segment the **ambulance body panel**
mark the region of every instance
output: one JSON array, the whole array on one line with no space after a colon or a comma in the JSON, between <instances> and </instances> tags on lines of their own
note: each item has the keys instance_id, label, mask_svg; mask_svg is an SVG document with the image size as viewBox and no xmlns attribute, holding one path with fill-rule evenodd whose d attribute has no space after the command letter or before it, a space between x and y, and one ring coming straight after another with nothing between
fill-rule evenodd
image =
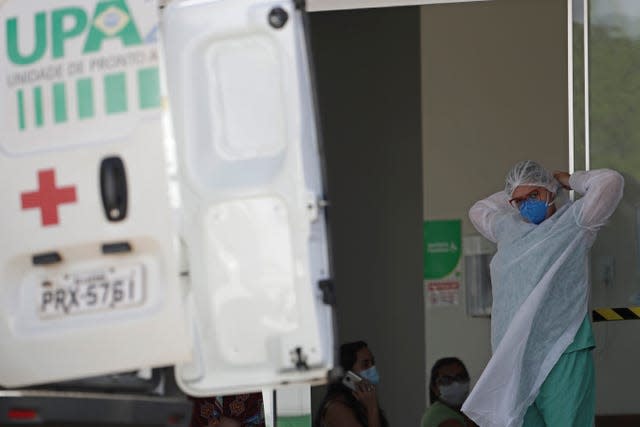
<instances>
[{"instance_id":1,"label":"ambulance body panel","mask_svg":"<svg viewBox=\"0 0 640 427\"><path fill-rule=\"evenodd\" d=\"M177 266L176 234L168 197L168 181L162 131L157 33L158 15L154 2L67 0L52 2L9 0L0 6L0 19L7 30L0 32L3 65L0 69L0 231L3 242L0 246L0 386L9 387L30 385L165 365L190 358Z\"/></svg>"},{"instance_id":2,"label":"ambulance body panel","mask_svg":"<svg viewBox=\"0 0 640 427\"><path fill-rule=\"evenodd\" d=\"M3 243L0 247L0 387L8 388L57 383L151 367L176 365L176 380L186 393L199 396L249 391L290 383L324 382L333 364L333 329L331 285L320 152L302 11L291 1L207 0L176 2L165 9L161 28L156 1L99 0L62 0L55 2L9 0L1 4L0 67L0 222ZM172 200L169 194L175 168L180 182ZM172 127L162 125L171 109ZM163 37L165 52L159 50L159 37Z\"/></svg>"}]
</instances>

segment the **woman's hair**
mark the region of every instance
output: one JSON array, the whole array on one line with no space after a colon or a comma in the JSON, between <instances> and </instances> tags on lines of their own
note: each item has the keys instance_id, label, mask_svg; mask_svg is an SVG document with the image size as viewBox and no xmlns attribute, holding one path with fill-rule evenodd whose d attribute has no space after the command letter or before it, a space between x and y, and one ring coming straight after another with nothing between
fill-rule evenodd
<instances>
[{"instance_id":1,"label":"woman's hair","mask_svg":"<svg viewBox=\"0 0 640 427\"><path fill-rule=\"evenodd\" d=\"M356 342L345 343L340 346L340 364L342 368L345 372L352 369L357 360L357 352L364 348L368 348L367 342L361 341L354 341Z\"/></svg>"},{"instance_id":2,"label":"woman's hair","mask_svg":"<svg viewBox=\"0 0 640 427\"><path fill-rule=\"evenodd\" d=\"M453 364L458 364L463 368L464 374L468 377L468 372L463 362L459 359L455 357L446 357L440 359L436 361L431 370L430 380L429 387L429 391L430 403L433 404L437 400L437 396L435 394L433 390L435 387L439 369L445 366Z\"/></svg>"}]
</instances>

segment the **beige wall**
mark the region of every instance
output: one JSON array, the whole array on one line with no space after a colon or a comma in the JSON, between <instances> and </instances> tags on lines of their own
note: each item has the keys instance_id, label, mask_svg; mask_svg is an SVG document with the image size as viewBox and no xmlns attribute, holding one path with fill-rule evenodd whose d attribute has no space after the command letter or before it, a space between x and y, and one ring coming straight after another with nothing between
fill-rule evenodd
<instances>
[{"instance_id":1,"label":"beige wall","mask_svg":"<svg viewBox=\"0 0 640 427\"><path fill-rule=\"evenodd\" d=\"M424 219L463 219L463 236L476 234L467 217L467 211L474 201L502 188L504 175L509 167L518 160L529 158L536 159L551 169L568 169L567 114L567 31L566 0L497 0L488 2L426 6L421 8L422 102L423 135ZM490 356L489 333L489 319L466 316L463 293L461 305L453 308L426 308L426 375L437 358L451 355L460 357L467 365L473 380L477 379Z\"/></svg>"}]
</instances>

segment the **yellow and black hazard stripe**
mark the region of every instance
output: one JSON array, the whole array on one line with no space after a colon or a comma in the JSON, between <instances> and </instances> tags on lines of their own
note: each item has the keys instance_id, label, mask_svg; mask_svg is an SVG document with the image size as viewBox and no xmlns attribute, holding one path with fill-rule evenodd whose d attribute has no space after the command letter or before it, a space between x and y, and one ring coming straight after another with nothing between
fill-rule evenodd
<instances>
[{"instance_id":1,"label":"yellow and black hazard stripe","mask_svg":"<svg viewBox=\"0 0 640 427\"><path fill-rule=\"evenodd\" d=\"M640 320L640 307L620 307L618 308L595 308L592 312L592 318L593 322L610 321L633 320Z\"/></svg>"}]
</instances>

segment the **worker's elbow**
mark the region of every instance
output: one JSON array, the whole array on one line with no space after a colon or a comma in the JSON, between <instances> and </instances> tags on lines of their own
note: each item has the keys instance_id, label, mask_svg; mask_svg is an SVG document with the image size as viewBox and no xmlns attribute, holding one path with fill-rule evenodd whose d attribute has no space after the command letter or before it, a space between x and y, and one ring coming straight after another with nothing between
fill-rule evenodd
<instances>
[{"instance_id":1,"label":"worker's elbow","mask_svg":"<svg viewBox=\"0 0 640 427\"><path fill-rule=\"evenodd\" d=\"M603 182L610 191L618 192L622 193L624 186L624 179L623 175L616 171L610 169L606 169L603 174L602 178L601 178Z\"/></svg>"}]
</instances>

